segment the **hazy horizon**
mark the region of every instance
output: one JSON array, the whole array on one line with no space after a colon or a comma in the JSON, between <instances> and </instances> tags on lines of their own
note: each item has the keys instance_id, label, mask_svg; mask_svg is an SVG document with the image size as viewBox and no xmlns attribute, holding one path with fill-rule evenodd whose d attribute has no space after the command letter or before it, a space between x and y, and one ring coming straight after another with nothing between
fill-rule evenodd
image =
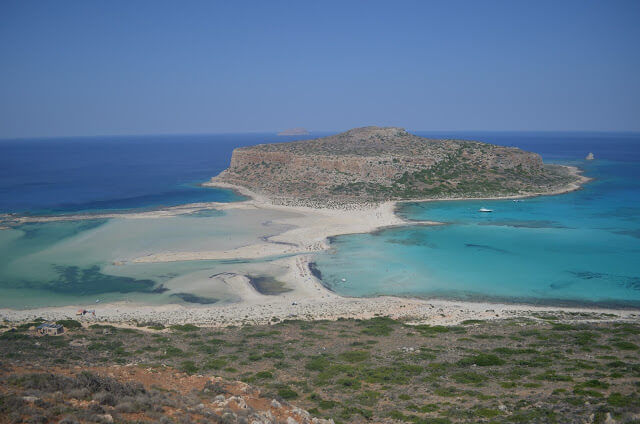
<instances>
[{"instance_id":1,"label":"hazy horizon","mask_svg":"<svg viewBox=\"0 0 640 424\"><path fill-rule=\"evenodd\" d=\"M218 132L186 133L160 133L116 134L70 135L62 135L48 136L44 135L13 137L0 137L0 141L25 140L52 139L89 138L114 138L139 137L143 138L148 137L174 137L235 135L268 135L282 138L282 141L292 141L298 137L306 137L316 135L320 137L328 135L341 133L357 127L336 130L308 130L309 134L305 136L287 135L282 136L278 135L279 130L237 131ZM498 134L502 133L507 134L511 133L516 134L560 134L564 133L571 134L588 134L635 135L640 134L640 130L515 130L465 129L461 130L419 129L403 128L410 133L420 135L426 133L432 133L437 135L456 134L480 134L485 133L489 134L493 133ZM392 124L387 126L395 127Z\"/></svg>"}]
</instances>

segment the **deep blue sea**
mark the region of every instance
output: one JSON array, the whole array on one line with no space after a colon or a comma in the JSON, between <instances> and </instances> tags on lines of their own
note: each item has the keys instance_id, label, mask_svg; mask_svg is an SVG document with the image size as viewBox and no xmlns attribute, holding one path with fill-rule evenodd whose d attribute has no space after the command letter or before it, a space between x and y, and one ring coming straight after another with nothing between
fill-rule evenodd
<instances>
[{"instance_id":1,"label":"deep blue sea","mask_svg":"<svg viewBox=\"0 0 640 424\"><path fill-rule=\"evenodd\" d=\"M407 203L399 207L398 213L411 220L435 220L446 224L438 227L411 226L384 230L373 234L347 235L332 239L331 250L316 255L316 264L324 283L336 292L351 296L398 295L557 304L587 304L640 307L640 134L606 133L414 132L419 135L436 138L460 138L518 147L541 154L545 161L577 165L595 180L574 193L514 201L470 201ZM198 186L227 167L234 147L310 137L278 137L272 134L221 134L210 135L0 140L0 213L46 214L154 208L196 202L228 202L242 199L231 191ZM0 232L0 306L25 307L84 302L97 297L107 300L133 299L160 303L169 299L152 291L160 284L188 285L186 275L204 275L214 269L256 265L183 262L166 264L113 266L112 261L153 251L201 249L216 238L250 240L253 227L243 224L233 228L233 217L214 212L200 216L178 217L163 221L101 220L29 224ZM481 206L495 210L488 215L476 212ZM584 161L588 152L594 152L596 161Z\"/></svg>"},{"instance_id":2,"label":"deep blue sea","mask_svg":"<svg viewBox=\"0 0 640 424\"><path fill-rule=\"evenodd\" d=\"M0 140L0 213L15 212L30 213L68 212L159 207L199 202L224 202L238 200L238 196L231 191L199 187L204 182L228 167L232 151L236 147L288 140L292 137L279 137L272 134L218 134L209 135L86 137L39 139Z\"/></svg>"}]
</instances>

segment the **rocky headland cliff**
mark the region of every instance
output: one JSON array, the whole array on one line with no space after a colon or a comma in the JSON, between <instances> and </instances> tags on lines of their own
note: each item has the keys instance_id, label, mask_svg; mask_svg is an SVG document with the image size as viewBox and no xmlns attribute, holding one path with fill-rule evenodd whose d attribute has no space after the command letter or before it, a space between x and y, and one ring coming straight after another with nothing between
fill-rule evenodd
<instances>
[{"instance_id":1,"label":"rocky headland cliff","mask_svg":"<svg viewBox=\"0 0 640 424\"><path fill-rule=\"evenodd\" d=\"M561 192L569 186L576 187L582 178L568 167L544 164L540 155L511 147L503 147L475 141L428 139L411 134L402 128L390 127L364 127L327 137L310 140L242 147L233 151L230 167L211 180L211 184L224 183L245 187L270 199L277 204L322 204L375 203L390 200L460 198L527 195Z\"/></svg>"}]
</instances>

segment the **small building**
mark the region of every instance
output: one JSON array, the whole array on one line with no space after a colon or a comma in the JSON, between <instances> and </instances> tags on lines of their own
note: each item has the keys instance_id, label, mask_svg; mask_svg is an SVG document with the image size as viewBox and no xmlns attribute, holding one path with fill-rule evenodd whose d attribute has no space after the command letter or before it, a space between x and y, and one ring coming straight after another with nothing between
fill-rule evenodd
<instances>
[{"instance_id":1,"label":"small building","mask_svg":"<svg viewBox=\"0 0 640 424\"><path fill-rule=\"evenodd\" d=\"M36 331L38 335L50 335L54 336L64 333L64 327L60 324L56 324L44 323L36 327Z\"/></svg>"}]
</instances>

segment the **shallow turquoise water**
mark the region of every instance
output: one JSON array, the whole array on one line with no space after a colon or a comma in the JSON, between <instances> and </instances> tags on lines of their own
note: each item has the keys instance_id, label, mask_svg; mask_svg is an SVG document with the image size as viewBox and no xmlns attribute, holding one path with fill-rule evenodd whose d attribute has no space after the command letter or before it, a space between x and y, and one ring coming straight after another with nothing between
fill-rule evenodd
<instances>
[{"instance_id":1,"label":"shallow turquoise water","mask_svg":"<svg viewBox=\"0 0 640 424\"><path fill-rule=\"evenodd\" d=\"M210 210L197 213L165 218L80 220L25 224L15 228L0 231L0 307L23 308L72 304L93 304L96 300L105 301L129 300L150 303L177 302L176 293L190 293L221 301L232 300L234 293L208 276L221 272L250 273L254 275L283 272L278 267L267 265L268 257L261 261L214 261L206 260L157 263L132 263L133 259L152 254L225 250L257 242L261 238L281 232L290 227L272 222L276 217L284 216L280 212L244 210L234 210L227 212Z\"/></svg>"},{"instance_id":2,"label":"shallow turquoise water","mask_svg":"<svg viewBox=\"0 0 640 424\"><path fill-rule=\"evenodd\" d=\"M441 221L447 224L435 227L413 226L385 230L374 234L347 235L333 238L331 251L317 255L316 264L326 285L340 294L352 296L371 296L385 294L451 298L473 300L494 300L552 304L596 304L604 306L640 306L640 182L638 161L601 160L579 163L595 180L581 190L564 195L532 198L521 201L464 201L409 203L400 207L397 213L409 219ZM492 208L494 213L478 213L480 207Z\"/></svg>"}]
</instances>

